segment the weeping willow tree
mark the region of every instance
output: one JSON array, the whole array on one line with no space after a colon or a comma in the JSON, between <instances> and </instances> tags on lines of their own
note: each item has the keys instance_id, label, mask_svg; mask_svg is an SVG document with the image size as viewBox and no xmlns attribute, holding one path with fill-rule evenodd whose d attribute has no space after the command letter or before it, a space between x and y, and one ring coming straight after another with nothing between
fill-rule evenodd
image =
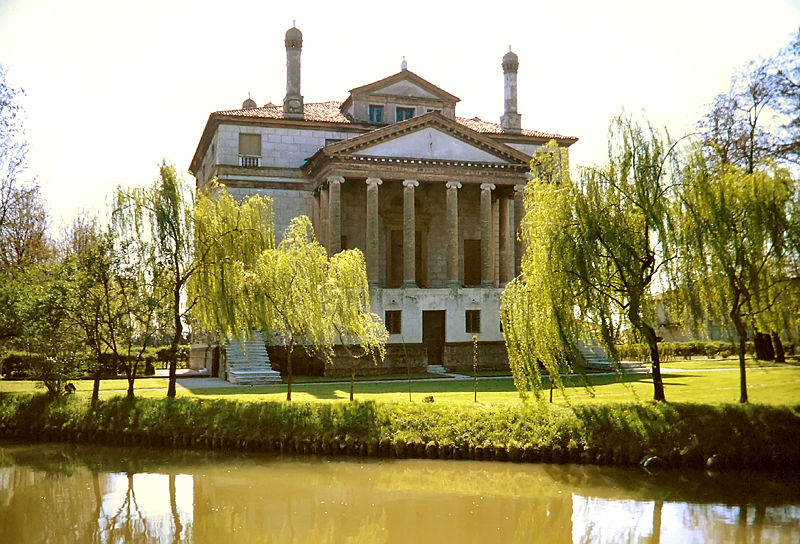
<instances>
[{"instance_id":1,"label":"weeping willow tree","mask_svg":"<svg viewBox=\"0 0 800 544\"><path fill-rule=\"evenodd\" d=\"M273 206L271 198L257 195L249 196L238 202L223 186L214 184L198 196L194 211L195 233L195 252L203 258L189 285L190 296L197 301L193 317L198 329L213 333L221 338L232 338L242 343L255 327L266 324L265 333L271 329L271 319L261 319L262 323L256 323L256 315L266 316L268 308L263 300L246 301L247 272L254 268L262 253L275 248ZM252 304L262 304L257 311L252 308Z\"/></svg>"},{"instance_id":2,"label":"weeping willow tree","mask_svg":"<svg viewBox=\"0 0 800 544\"><path fill-rule=\"evenodd\" d=\"M262 330L275 341L282 342L286 350L287 400L291 400L293 380L292 356L297 347L328 362L333 361L334 345L340 341L353 356L370 355L383 358L387 334L380 320L371 312L364 256L357 250L344 251L328 259L326 249L316 240L311 222L305 215L293 219L278 246L274 245L272 206L271 200L253 195L238 203L222 186L213 194L200 196L196 216L197 248L204 253L204 265L193 278L191 291L199 297L195 316L201 327L227 337L240 339L254 329Z\"/></svg>"},{"instance_id":3,"label":"weeping willow tree","mask_svg":"<svg viewBox=\"0 0 800 544\"><path fill-rule=\"evenodd\" d=\"M251 307L254 318L262 330L271 330L283 343L286 350L287 400L291 400L293 377L292 356L295 348L299 345L309 353L326 360L331 360L333 352L333 335L330 326L330 318L325 311L325 288L328 259L326 249L315 239L310 220L304 215L292 220L277 248L262 252L252 269L245 272L246 284L244 294L254 302Z\"/></svg>"},{"instance_id":4,"label":"weeping willow tree","mask_svg":"<svg viewBox=\"0 0 800 544\"><path fill-rule=\"evenodd\" d=\"M385 344L388 339L388 332L380 318L371 309L365 259L362 252L357 249L343 251L331 257L324 292L325 299L324 306L336 335L338 341L350 358L350 401L354 401L354 388L356 365L358 358L371 357L373 361L383 360L385 356Z\"/></svg>"},{"instance_id":5,"label":"weeping willow tree","mask_svg":"<svg viewBox=\"0 0 800 544\"><path fill-rule=\"evenodd\" d=\"M681 244L685 248L684 257L679 262L680 280L677 284L682 300L686 302L696 326L706 325L706 319L733 326L737 337L740 374L740 403L748 402L745 362L747 334L749 325L767 330L797 319L797 310L790 292L793 282L789 268L798 260L791 244L792 235L797 232L800 215L798 204L798 184L787 171L772 164L765 164L752 172L730 165L710 166L698 151L690 159L685 169L681 195Z\"/></svg>"},{"instance_id":6,"label":"weeping willow tree","mask_svg":"<svg viewBox=\"0 0 800 544\"><path fill-rule=\"evenodd\" d=\"M158 330L171 336L169 356L169 380L167 396L172 397L176 395L177 348L183 337L185 321L196 302L187 295L187 287L191 277L201 264L194 250L194 204L190 189L178 175L174 167L163 162L159 171L159 177L151 186L119 190L113 213L116 217L114 224L133 237L128 241L134 244L138 243L147 248L147 255L140 255L139 266L152 271L158 269L158 287L162 294L159 309L155 316Z\"/></svg>"},{"instance_id":7,"label":"weeping willow tree","mask_svg":"<svg viewBox=\"0 0 800 544\"><path fill-rule=\"evenodd\" d=\"M526 213L522 223L522 236L527 246L522 262L522 274L507 284L502 296L501 316L510 365L517 389L524 399L531 390L538 399L544 383L539 364L547 370L551 390L555 387L564 392L561 374L570 370L570 362L578 359L576 347L580 332L577 321L573 317L573 279L564 273L560 255L572 250L572 240L562 235L564 226L572 220L569 195L568 165L562 163L560 151L555 142L550 142L546 147L538 151L533 160L533 178L527 186L524 197ZM562 184L552 183L563 170Z\"/></svg>"},{"instance_id":8,"label":"weeping willow tree","mask_svg":"<svg viewBox=\"0 0 800 544\"><path fill-rule=\"evenodd\" d=\"M110 264L110 279L104 290L105 324L109 327L108 348L123 365L128 383L128 397L133 398L135 380L147 347L153 344L156 336L170 320L170 279L159 250L152 204L152 188L139 188L126 189L118 186L115 194L110 227L113 258Z\"/></svg>"},{"instance_id":9,"label":"weeping willow tree","mask_svg":"<svg viewBox=\"0 0 800 544\"><path fill-rule=\"evenodd\" d=\"M528 248L523 258L521 276L508 286L503 296L504 332L517 387L537 391L541 384L536 361L540 361L558 387L563 389L558 373L580 358L578 345L581 340L597 340L615 361L619 360L616 344L622 330L634 329L649 348L656 401L665 401L655 323L654 292L667 264L672 258L669 213L671 206L672 149L668 136L661 136L649 125L641 126L626 116L612 120L609 132L609 160L606 166L582 169L578 179L572 182L565 174L556 175L558 151L552 143L533 158L533 178L526 191L522 234Z\"/></svg>"}]
</instances>

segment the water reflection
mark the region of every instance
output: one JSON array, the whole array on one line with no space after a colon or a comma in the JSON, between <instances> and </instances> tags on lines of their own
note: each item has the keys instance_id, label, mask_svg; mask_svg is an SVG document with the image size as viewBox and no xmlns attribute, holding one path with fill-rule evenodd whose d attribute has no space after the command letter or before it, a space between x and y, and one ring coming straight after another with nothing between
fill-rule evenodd
<instances>
[{"instance_id":1,"label":"water reflection","mask_svg":"<svg viewBox=\"0 0 800 544\"><path fill-rule=\"evenodd\" d=\"M800 482L794 477L744 473L710 476L700 473L649 475L640 471L569 465L522 465L466 462L420 461L359 462L308 458L291 459L151 450L43 445L0 445L0 542L82 542L101 543L134 542L287 542L344 543L534 541L565 542L800 542Z\"/></svg>"}]
</instances>

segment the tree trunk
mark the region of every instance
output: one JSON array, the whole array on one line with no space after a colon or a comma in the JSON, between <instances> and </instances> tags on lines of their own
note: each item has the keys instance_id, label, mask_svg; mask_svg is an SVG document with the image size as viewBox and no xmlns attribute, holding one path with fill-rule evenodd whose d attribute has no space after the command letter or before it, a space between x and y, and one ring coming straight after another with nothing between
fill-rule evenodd
<instances>
[{"instance_id":1,"label":"tree trunk","mask_svg":"<svg viewBox=\"0 0 800 544\"><path fill-rule=\"evenodd\" d=\"M350 395L350 402L354 401L354 386L356 365L355 364L355 359L351 358L351 372Z\"/></svg>"},{"instance_id":2,"label":"tree trunk","mask_svg":"<svg viewBox=\"0 0 800 544\"><path fill-rule=\"evenodd\" d=\"M176 397L176 381L177 359L177 351L178 345L182 336L182 323L180 317L180 289L176 289L173 294L175 309L174 322L175 332L172 340L169 360L169 381L167 397Z\"/></svg>"},{"instance_id":3,"label":"tree trunk","mask_svg":"<svg viewBox=\"0 0 800 544\"><path fill-rule=\"evenodd\" d=\"M101 376L101 369L99 365L95 372L91 402L93 404L97 403L99 399L99 395Z\"/></svg>"},{"instance_id":4,"label":"tree trunk","mask_svg":"<svg viewBox=\"0 0 800 544\"><path fill-rule=\"evenodd\" d=\"M754 326L754 346L756 359L763 361L773 361L775 358L775 354L770 336L771 335L758 331Z\"/></svg>"},{"instance_id":5,"label":"tree trunk","mask_svg":"<svg viewBox=\"0 0 800 544\"><path fill-rule=\"evenodd\" d=\"M291 340L286 352L287 370L287 396L286 400L291 401L293 377L292 362L291 358L293 347L293 342Z\"/></svg>"},{"instance_id":6,"label":"tree trunk","mask_svg":"<svg viewBox=\"0 0 800 544\"><path fill-rule=\"evenodd\" d=\"M739 339L739 350L738 350L740 373L740 403L747 403L748 401L746 378L746 370L745 361L747 334L745 326L736 310L732 310L730 316L738 333Z\"/></svg>"},{"instance_id":7,"label":"tree trunk","mask_svg":"<svg viewBox=\"0 0 800 544\"><path fill-rule=\"evenodd\" d=\"M662 377L660 370L660 359L657 341L657 336L654 329L648 325L642 324L642 332L650 351L651 361L651 366L654 388L654 400L662 402L666 401Z\"/></svg>"},{"instance_id":8,"label":"tree trunk","mask_svg":"<svg viewBox=\"0 0 800 544\"><path fill-rule=\"evenodd\" d=\"M774 349L775 353L775 361L779 363L785 363L785 353L782 342L778 333L772 330L771 336Z\"/></svg>"},{"instance_id":9,"label":"tree trunk","mask_svg":"<svg viewBox=\"0 0 800 544\"><path fill-rule=\"evenodd\" d=\"M133 399L135 395L134 394L134 379L129 378L128 381L127 398L129 399Z\"/></svg>"}]
</instances>

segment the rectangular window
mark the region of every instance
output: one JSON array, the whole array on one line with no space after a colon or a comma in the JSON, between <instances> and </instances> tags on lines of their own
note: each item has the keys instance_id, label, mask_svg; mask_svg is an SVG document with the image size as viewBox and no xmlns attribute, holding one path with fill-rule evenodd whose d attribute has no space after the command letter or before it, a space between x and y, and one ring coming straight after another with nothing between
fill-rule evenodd
<instances>
[{"instance_id":1,"label":"rectangular window","mask_svg":"<svg viewBox=\"0 0 800 544\"><path fill-rule=\"evenodd\" d=\"M463 284L466 286L479 286L481 283L481 240L465 239L463 243L463 264L464 268L463 275Z\"/></svg>"},{"instance_id":2,"label":"rectangular window","mask_svg":"<svg viewBox=\"0 0 800 544\"><path fill-rule=\"evenodd\" d=\"M468 333L480 333L480 310L465 310L465 319L466 323L465 330Z\"/></svg>"},{"instance_id":3,"label":"rectangular window","mask_svg":"<svg viewBox=\"0 0 800 544\"><path fill-rule=\"evenodd\" d=\"M403 231L393 229L388 232L388 238L386 280L386 286L389 288L397 288L401 287L403 280L403 262L404 254Z\"/></svg>"},{"instance_id":4,"label":"rectangular window","mask_svg":"<svg viewBox=\"0 0 800 544\"><path fill-rule=\"evenodd\" d=\"M385 324L387 331L391 334L401 334L402 329L401 324L402 310L386 310L385 313Z\"/></svg>"},{"instance_id":5,"label":"rectangular window","mask_svg":"<svg viewBox=\"0 0 800 544\"><path fill-rule=\"evenodd\" d=\"M414 108L402 107L396 107L396 122L400 122L405 120L410 119L414 116Z\"/></svg>"},{"instance_id":6,"label":"rectangular window","mask_svg":"<svg viewBox=\"0 0 800 544\"><path fill-rule=\"evenodd\" d=\"M257 167L261 165L261 134L251 134L239 133L239 165L247 167Z\"/></svg>"},{"instance_id":7,"label":"rectangular window","mask_svg":"<svg viewBox=\"0 0 800 544\"><path fill-rule=\"evenodd\" d=\"M369 105L369 121L372 123L383 123L383 106L379 105Z\"/></svg>"}]
</instances>

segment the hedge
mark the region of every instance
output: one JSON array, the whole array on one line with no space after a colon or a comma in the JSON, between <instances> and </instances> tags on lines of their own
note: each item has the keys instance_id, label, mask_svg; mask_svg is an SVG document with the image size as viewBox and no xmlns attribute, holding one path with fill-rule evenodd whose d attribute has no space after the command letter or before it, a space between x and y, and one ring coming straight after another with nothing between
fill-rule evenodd
<instances>
[{"instance_id":1,"label":"hedge","mask_svg":"<svg viewBox=\"0 0 800 544\"><path fill-rule=\"evenodd\" d=\"M800 406L780 407L761 405L716 405L651 403L564 407L536 403L519 406L476 407L364 402L326 404L322 403L246 402L184 398L170 399L112 399L92 404L81 397L0 394L0 437L34 440L67 441L117 445L135 445L179 448L343 455L544 462L570 462L626 465L642 462L675 466L753 466L783 470L800 464L800 448L796 448L795 437L800 435Z\"/></svg>"}]
</instances>

